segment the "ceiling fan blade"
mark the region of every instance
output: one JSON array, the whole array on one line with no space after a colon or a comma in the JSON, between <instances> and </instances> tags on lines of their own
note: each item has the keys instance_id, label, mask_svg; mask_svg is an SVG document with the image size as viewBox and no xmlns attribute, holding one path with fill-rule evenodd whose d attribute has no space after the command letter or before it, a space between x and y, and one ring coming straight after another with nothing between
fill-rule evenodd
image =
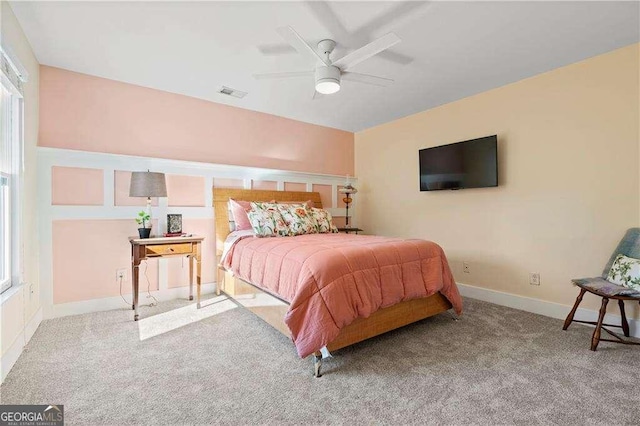
<instances>
[{"instance_id":1,"label":"ceiling fan blade","mask_svg":"<svg viewBox=\"0 0 640 426\"><path fill-rule=\"evenodd\" d=\"M330 63L324 58L305 41L290 25L286 27L281 27L277 29L278 34L301 54L306 56L315 61L320 61L326 65L330 65Z\"/></svg>"},{"instance_id":2,"label":"ceiling fan blade","mask_svg":"<svg viewBox=\"0 0 640 426\"><path fill-rule=\"evenodd\" d=\"M395 63L402 65L407 65L413 62L414 58L405 55L400 53L394 52L390 50L379 52L378 56L382 59Z\"/></svg>"},{"instance_id":3,"label":"ceiling fan blade","mask_svg":"<svg viewBox=\"0 0 640 426\"><path fill-rule=\"evenodd\" d=\"M266 44L258 45L257 48L263 55L281 55L286 54L295 53L296 51L291 45L283 43L277 44Z\"/></svg>"},{"instance_id":4,"label":"ceiling fan blade","mask_svg":"<svg viewBox=\"0 0 640 426\"><path fill-rule=\"evenodd\" d=\"M408 21L412 21L420 18L433 3L432 1L405 1L401 2L395 2L394 6L384 13L374 18L358 29L353 34L353 38L371 38L376 34L383 34L391 31L398 30L398 27L404 26Z\"/></svg>"},{"instance_id":5,"label":"ceiling fan blade","mask_svg":"<svg viewBox=\"0 0 640 426\"><path fill-rule=\"evenodd\" d=\"M349 72L343 72L341 75L341 79L351 81L384 87L391 85L395 80L365 74Z\"/></svg>"},{"instance_id":6,"label":"ceiling fan blade","mask_svg":"<svg viewBox=\"0 0 640 426\"><path fill-rule=\"evenodd\" d=\"M307 1L305 3L315 17L325 28L335 40L340 40L341 44L347 43L351 36L342 23L339 18L333 10L328 2L324 1L316 1L313 0Z\"/></svg>"},{"instance_id":7,"label":"ceiling fan blade","mask_svg":"<svg viewBox=\"0 0 640 426\"><path fill-rule=\"evenodd\" d=\"M315 71L295 71L293 72L283 72L267 73L263 73L253 74L254 79L272 79L293 78L300 77L313 76Z\"/></svg>"},{"instance_id":8,"label":"ceiling fan blade","mask_svg":"<svg viewBox=\"0 0 640 426\"><path fill-rule=\"evenodd\" d=\"M369 58L393 46L402 41L395 33L388 33L387 35L383 36L364 46L348 54L342 58L332 63L343 71L344 71Z\"/></svg>"}]
</instances>

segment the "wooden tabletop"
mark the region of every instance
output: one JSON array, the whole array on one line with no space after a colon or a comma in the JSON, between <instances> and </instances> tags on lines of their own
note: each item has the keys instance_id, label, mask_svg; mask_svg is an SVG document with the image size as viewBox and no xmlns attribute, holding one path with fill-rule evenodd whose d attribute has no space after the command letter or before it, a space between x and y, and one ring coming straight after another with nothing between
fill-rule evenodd
<instances>
[{"instance_id":1,"label":"wooden tabletop","mask_svg":"<svg viewBox=\"0 0 640 426\"><path fill-rule=\"evenodd\" d=\"M145 245L166 244L188 242L201 242L205 237L194 235L190 236L164 237L152 237L143 239L135 236L129 237L129 240L132 245Z\"/></svg>"}]
</instances>

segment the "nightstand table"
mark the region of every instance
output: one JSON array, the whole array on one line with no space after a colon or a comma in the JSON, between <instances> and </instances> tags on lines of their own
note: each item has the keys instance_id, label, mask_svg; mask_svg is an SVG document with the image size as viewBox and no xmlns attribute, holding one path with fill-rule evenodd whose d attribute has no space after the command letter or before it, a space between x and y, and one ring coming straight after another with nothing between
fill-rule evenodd
<instances>
[{"instance_id":1,"label":"nightstand table","mask_svg":"<svg viewBox=\"0 0 640 426\"><path fill-rule=\"evenodd\" d=\"M339 233L340 232L343 232L348 234L354 232L352 233L358 234L359 232L363 232L363 230L364 229L348 227L350 228L338 228Z\"/></svg>"},{"instance_id":2,"label":"nightstand table","mask_svg":"<svg viewBox=\"0 0 640 426\"><path fill-rule=\"evenodd\" d=\"M138 309L139 277L139 266L141 261L151 258L155 258L179 256L187 256L189 259L189 300L193 300L193 265L195 257L196 265L197 303L197 308L200 308L201 280L201 243L205 237L193 236L188 237L158 237L141 239L136 237L130 237L129 241L131 245L132 259L132 280L134 321L139 320Z\"/></svg>"}]
</instances>

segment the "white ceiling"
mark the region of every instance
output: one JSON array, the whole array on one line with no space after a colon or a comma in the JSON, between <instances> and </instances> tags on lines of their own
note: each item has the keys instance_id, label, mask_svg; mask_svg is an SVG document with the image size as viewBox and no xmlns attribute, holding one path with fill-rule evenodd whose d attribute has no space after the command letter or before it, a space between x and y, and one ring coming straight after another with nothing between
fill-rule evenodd
<instances>
[{"instance_id":1,"label":"white ceiling","mask_svg":"<svg viewBox=\"0 0 640 426\"><path fill-rule=\"evenodd\" d=\"M640 3L634 2L439 2L406 4L395 2L333 2L328 5L296 2L13 2L12 6L41 64L48 65L350 131L358 131L640 41ZM413 62L401 64L376 55L351 70L396 79L392 86L384 88L344 81L340 93L312 100L313 78L300 78L274 81L254 80L252 73L313 69L313 65L296 52L267 55L260 51L283 44L275 28L291 24L312 46L324 38L333 38L339 44L331 58L338 59L346 53L344 43L352 50L392 30L403 40L391 49L395 59L413 58ZM250 93L243 99L232 98L215 92L223 85Z\"/></svg>"}]
</instances>

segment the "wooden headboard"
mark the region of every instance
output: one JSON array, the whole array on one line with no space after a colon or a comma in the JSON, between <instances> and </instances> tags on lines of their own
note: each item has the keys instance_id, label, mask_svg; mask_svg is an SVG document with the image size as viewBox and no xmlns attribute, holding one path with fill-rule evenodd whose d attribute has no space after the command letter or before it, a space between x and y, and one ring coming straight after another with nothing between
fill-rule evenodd
<instances>
[{"instance_id":1,"label":"wooden headboard","mask_svg":"<svg viewBox=\"0 0 640 426\"><path fill-rule=\"evenodd\" d=\"M290 202L294 201L301 202L312 200L316 208L322 208L322 204L319 192L284 191L264 190L254 190L227 188L217 188L213 187L213 202L215 223L216 241L216 256L221 256L224 242L230 232L229 227L228 206L228 202L230 198L238 200L267 202L273 200L277 202Z\"/></svg>"}]
</instances>

